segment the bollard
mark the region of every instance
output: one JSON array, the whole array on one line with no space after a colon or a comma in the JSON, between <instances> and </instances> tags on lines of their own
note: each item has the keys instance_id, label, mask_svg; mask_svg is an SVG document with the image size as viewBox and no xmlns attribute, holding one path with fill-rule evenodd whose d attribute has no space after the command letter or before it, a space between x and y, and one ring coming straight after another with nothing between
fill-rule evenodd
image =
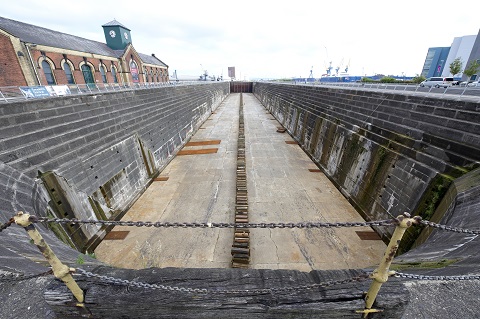
<instances>
[{"instance_id":1,"label":"bollard","mask_svg":"<svg viewBox=\"0 0 480 319\"><path fill-rule=\"evenodd\" d=\"M14 218L15 223L20 226L24 227L30 237L51 266L55 277L61 279L71 291L79 303L77 303L77 306L84 307L84 294L82 290L74 280L70 272L74 271L75 269L63 264L56 256L39 232L32 223L34 216L22 213L20 210Z\"/></svg>"},{"instance_id":2,"label":"bollard","mask_svg":"<svg viewBox=\"0 0 480 319\"><path fill-rule=\"evenodd\" d=\"M395 274L395 272L389 270L394 257L397 251L402 238L407 228L414 224L418 224L418 217L410 218L410 214L404 213L405 214L397 216L398 224L386 249L385 253L379 266L370 276L373 280L373 281L365 297L365 309L355 311L358 313L362 313L364 314L363 318L367 318L370 312L371 313L381 312L383 310L376 309L372 309L372 306L383 283L387 281L389 276Z\"/></svg>"}]
</instances>

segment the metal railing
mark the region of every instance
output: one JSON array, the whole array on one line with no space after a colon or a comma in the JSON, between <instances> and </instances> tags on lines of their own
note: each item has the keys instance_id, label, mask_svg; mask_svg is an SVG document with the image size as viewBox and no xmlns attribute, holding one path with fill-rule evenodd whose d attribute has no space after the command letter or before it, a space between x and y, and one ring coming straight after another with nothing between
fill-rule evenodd
<instances>
[{"instance_id":1,"label":"metal railing","mask_svg":"<svg viewBox=\"0 0 480 319\"><path fill-rule=\"evenodd\" d=\"M77 95L132 90L136 90L187 85L194 85L212 83L208 81L171 81L167 82L156 82L134 83L102 83L80 84L51 85L41 86L16 86L0 87L0 102L17 102L21 100L44 98L50 98L71 95ZM31 93L32 89L38 88L44 94L38 95Z\"/></svg>"},{"instance_id":2,"label":"metal railing","mask_svg":"<svg viewBox=\"0 0 480 319\"><path fill-rule=\"evenodd\" d=\"M437 87L422 87L417 84L389 83L384 83L340 82L293 82L268 82L270 83L313 86L322 87L330 87L347 88L362 89L387 90L411 92L416 94L420 93L435 94L449 94L472 97L480 99L480 87L464 86L460 86L456 85L436 88Z\"/></svg>"}]
</instances>

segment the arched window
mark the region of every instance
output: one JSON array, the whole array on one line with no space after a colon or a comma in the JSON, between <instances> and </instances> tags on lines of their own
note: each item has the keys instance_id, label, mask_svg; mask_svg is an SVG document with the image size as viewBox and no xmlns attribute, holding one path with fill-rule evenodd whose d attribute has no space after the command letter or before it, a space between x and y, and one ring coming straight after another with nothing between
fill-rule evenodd
<instances>
[{"instance_id":1,"label":"arched window","mask_svg":"<svg viewBox=\"0 0 480 319\"><path fill-rule=\"evenodd\" d=\"M117 74L115 66L112 65L111 70L112 75L114 83L118 83Z\"/></svg>"},{"instance_id":2,"label":"arched window","mask_svg":"<svg viewBox=\"0 0 480 319\"><path fill-rule=\"evenodd\" d=\"M71 67L69 63L65 62L63 63L63 67L67 81L68 84L75 84L75 83Z\"/></svg>"},{"instance_id":3,"label":"arched window","mask_svg":"<svg viewBox=\"0 0 480 319\"><path fill-rule=\"evenodd\" d=\"M100 71L103 83L107 83L108 82L107 79L105 67L102 65L99 66L99 71Z\"/></svg>"},{"instance_id":4,"label":"arched window","mask_svg":"<svg viewBox=\"0 0 480 319\"><path fill-rule=\"evenodd\" d=\"M132 59L129 64L130 66L130 72L132 76L133 83L138 83L139 81L138 70L136 62Z\"/></svg>"},{"instance_id":5,"label":"arched window","mask_svg":"<svg viewBox=\"0 0 480 319\"><path fill-rule=\"evenodd\" d=\"M151 68L150 73L151 81L154 82L155 82L153 71Z\"/></svg>"},{"instance_id":6,"label":"arched window","mask_svg":"<svg viewBox=\"0 0 480 319\"><path fill-rule=\"evenodd\" d=\"M44 72L48 85L56 85L56 84L51 67L49 63L45 60L43 61L42 62L42 68Z\"/></svg>"},{"instance_id":7,"label":"arched window","mask_svg":"<svg viewBox=\"0 0 480 319\"><path fill-rule=\"evenodd\" d=\"M81 67L81 68L84 78L86 84L90 84L95 83L95 82L92 71L90 66L86 64L83 64Z\"/></svg>"},{"instance_id":8,"label":"arched window","mask_svg":"<svg viewBox=\"0 0 480 319\"><path fill-rule=\"evenodd\" d=\"M148 67L144 67L145 81L148 82L149 82L149 76L147 68Z\"/></svg>"}]
</instances>

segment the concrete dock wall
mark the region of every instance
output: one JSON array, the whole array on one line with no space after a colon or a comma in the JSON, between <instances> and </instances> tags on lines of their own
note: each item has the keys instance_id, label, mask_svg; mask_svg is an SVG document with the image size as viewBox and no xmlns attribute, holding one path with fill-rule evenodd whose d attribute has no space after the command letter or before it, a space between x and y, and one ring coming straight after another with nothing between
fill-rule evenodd
<instances>
[{"instance_id":1,"label":"concrete dock wall","mask_svg":"<svg viewBox=\"0 0 480 319\"><path fill-rule=\"evenodd\" d=\"M229 83L217 83L200 85L178 86L90 95L27 101L0 105L0 209L4 221L19 210L40 216L51 215L58 217L110 219L121 215L143 191L155 175L177 152L229 93ZM86 226L66 225L55 229L56 235L79 250L86 250L105 234L98 226Z\"/></svg>"},{"instance_id":2,"label":"concrete dock wall","mask_svg":"<svg viewBox=\"0 0 480 319\"><path fill-rule=\"evenodd\" d=\"M443 96L439 97L351 89L259 83L255 83L253 89L255 95L280 122L345 195L368 220L386 219L407 212L427 218L431 217L452 181L478 166L480 159L480 115L478 103ZM389 238L388 230L378 228L384 237Z\"/></svg>"},{"instance_id":3,"label":"concrete dock wall","mask_svg":"<svg viewBox=\"0 0 480 319\"><path fill-rule=\"evenodd\" d=\"M335 88L254 83L254 93L367 219L388 218L387 210L393 215L408 211L414 213L427 212L443 224L476 229L480 226L478 215L480 129L479 104L447 96L438 98ZM200 85L27 101L0 105L0 222L4 223L18 210L42 216L46 214L71 217L113 218L120 215L143 190L149 182L229 93L229 83L213 83ZM107 317L118 317L129 312L146 317L156 310L165 318L209 317L242 318L248 313L252 318L309 318L314 314L320 317L336 318L359 317L354 311L363 308L363 294L371 281L356 282L294 293L250 295L232 298L228 295L201 296L135 288L103 283L94 279L81 277L77 280L87 292L87 304ZM88 249L99 233L98 228L54 229L54 233L37 223L47 243L65 264L105 275L137 281L198 288L213 287L238 288L292 286L337 280L363 274L362 270L316 271L309 273L282 270L149 268L142 270L113 269L63 244L57 236L79 249ZM392 278L381 290L375 306L385 311L376 317L410 319L420 316L477 318L477 310L478 283L474 281L461 282L397 280ZM0 318L44 317L61 319L67 311L77 311L71 295L62 283L49 277L39 277L18 281L0 281L0 294L3 298ZM430 275L461 275L478 273L478 236L434 231L425 243L396 259L414 262L431 259L461 259L448 267L419 270ZM13 226L0 232L0 273L37 274L46 271L45 260L20 226Z\"/></svg>"}]
</instances>

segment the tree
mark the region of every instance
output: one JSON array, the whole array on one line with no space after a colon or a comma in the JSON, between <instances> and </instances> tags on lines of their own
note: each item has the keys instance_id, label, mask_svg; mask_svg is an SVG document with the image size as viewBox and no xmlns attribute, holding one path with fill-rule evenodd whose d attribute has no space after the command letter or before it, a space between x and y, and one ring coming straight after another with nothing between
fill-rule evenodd
<instances>
[{"instance_id":1,"label":"tree","mask_svg":"<svg viewBox=\"0 0 480 319\"><path fill-rule=\"evenodd\" d=\"M474 75L478 72L480 68L480 63L477 61L479 60L473 60L464 71L463 73L468 77L467 81L469 81L473 75Z\"/></svg>"},{"instance_id":2,"label":"tree","mask_svg":"<svg viewBox=\"0 0 480 319\"><path fill-rule=\"evenodd\" d=\"M417 74L412 80L413 83L417 83L418 84L425 80L426 78L423 76Z\"/></svg>"},{"instance_id":3,"label":"tree","mask_svg":"<svg viewBox=\"0 0 480 319\"><path fill-rule=\"evenodd\" d=\"M463 66L463 62L461 61L460 57L457 57L449 66L450 70L450 74L451 73L453 77L461 72Z\"/></svg>"}]
</instances>

